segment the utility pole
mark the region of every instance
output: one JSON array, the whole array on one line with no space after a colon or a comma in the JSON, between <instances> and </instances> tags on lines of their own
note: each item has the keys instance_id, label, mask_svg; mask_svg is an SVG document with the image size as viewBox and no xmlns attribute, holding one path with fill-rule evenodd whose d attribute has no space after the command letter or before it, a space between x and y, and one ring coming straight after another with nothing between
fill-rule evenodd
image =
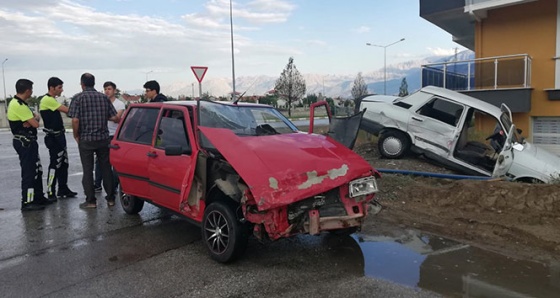
<instances>
[{"instance_id":1,"label":"utility pole","mask_svg":"<svg viewBox=\"0 0 560 298\"><path fill-rule=\"evenodd\" d=\"M234 46L233 31L233 27L232 8L232 0L230 0L230 21L231 39L231 43L232 63L232 89L233 87L232 100L234 102L236 102L236 95L235 72L234 53Z\"/></svg>"},{"instance_id":2,"label":"utility pole","mask_svg":"<svg viewBox=\"0 0 560 298\"><path fill-rule=\"evenodd\" d=\"M387 73L386 56L386 48L397 43L401 42L405 40L405 38L401 38L401 39L392 43L385 45L379 45L368 43L366 43L367 46L371 46L380 47L384 49L384 95L388 94L386 92Z\"/></svg>"},{"instance_id":3,"label":"utility pole","mask_svg":"<svg viewBox=\"0 0 560 298\"><path fill-rule=\"evenodd\" d=\"M154 71L152 70L149 71L145 73L146 77L146 83L148 80L148 74L152 73Z\"/></svg>"},{"instance_id":4,"label":"utility pole","mask_svg":"<svg viewBox=\"0 0 560 298\"><path fill-rule=\"evenodd\" d=\"M4 69L4 65L7 60L8 62L8 58L4 58L6 59L2 62L2 74L3 82L4 100L5 106L6 118L7 120L7 100L6 89L5 82Z\"/></svg>"}]
</instances>

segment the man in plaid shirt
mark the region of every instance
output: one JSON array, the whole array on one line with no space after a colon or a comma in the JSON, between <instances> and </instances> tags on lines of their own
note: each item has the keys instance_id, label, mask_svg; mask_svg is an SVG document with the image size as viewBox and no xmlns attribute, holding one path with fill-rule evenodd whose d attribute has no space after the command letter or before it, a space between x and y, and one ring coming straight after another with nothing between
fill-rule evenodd
<instances>
[{"instance_id":1,"label":"man in plaid shirt","mask_svg":"<svg viewBox=\"0 0 560 298\"><path fill-rule=\"evenodd\" d=\"M73 99L68 112L68 116L72 118L72 125L74 137L78 145L83 171L82 183L86 199L84 203L80 204L80 208L85 209L97 208L93 179L94 155L96 155L100 163L103 179L104 188L107 192L106 200L109 206L114 206L115 202L115 195L112 176L111 167L109 160L109 146L110 142L107 121L108 119L115 122L120 120L115 109L110 100L106 95L94 89L95 79L93 75L89 73L84 73L81 77L81 85L83 92L76 95Z\"/></svg>"}]
</instances>

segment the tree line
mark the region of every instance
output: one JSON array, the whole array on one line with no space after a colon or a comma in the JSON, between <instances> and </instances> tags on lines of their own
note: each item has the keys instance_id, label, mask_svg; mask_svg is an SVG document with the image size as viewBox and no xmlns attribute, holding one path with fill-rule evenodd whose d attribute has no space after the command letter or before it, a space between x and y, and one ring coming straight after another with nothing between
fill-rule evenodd
<instances>
[{"instance_id":1,"label":"tree line","mask_svg":"<svg viewBox=\"0 0 560 298\"><path fill-rule=\"evenodd\" d=\"M275 92L278 97L287 101L288 114L290 117L293 104L303 99L306 92L306 84L303 77L295 65L293 57L290 57L286 66L277 80L275 86ZM356 112L358 110L363 97L374 94L375 93L370 93L361 72L359 72L356 77L352 86L351 93L353 104L356 108ZM403 78L399 90L399 97L408 95L408 85L405 78ZM308 101L302 103L308 105L311 100L317 101L318 98L314 95L309 95L305 98ZM330 101L327 99L332 110L334 107L334 101L331 97ZM350 102L345 102L343 106L348 106Z\"/></svg>"},{"instance_id":2,"label":"tree line","mask_svg":"<svg viewBox=\"0 0 560 298\"><path fill-rule=\"evenodd\" d=\"M289 118L291 116L291 112L293 108L301 106L308 106L320 100L326 100L333 110L336 106L333 98L328 98L321 94L317 95L313 94L306 95L306 83L304 77L299 71L294 63L294 58L290 57L287 64L276 81L274 88L274 93L258 98L258 103L267 104L278 108L278 102L280 99L285 100ZM374 94L369 91L361 72L359 72L354 80L351 92L352 100L344 101L343 104L346 108L350 105L354 105L357 112L363 97ZM408 85L405 78L403 78L399 90L399 97L408 95ZM30 106L38 106L42 96L33 96L30 100ZM180 96L176 98L167 95L168 100L192 100L196 99L188 96ZM241 101L252 102L256 102L253 97L240 98ZM211 99L211 97L207 92L202 95L202 99ZM148 102L143 93L140 97L140 102ZM216 100L229 101L230 99L226 97L220 97ZM117 89L116 97L121 98L121 91ZM65 98L63 104L68 107L69 101Z\"/></svg>"}]
</instances>

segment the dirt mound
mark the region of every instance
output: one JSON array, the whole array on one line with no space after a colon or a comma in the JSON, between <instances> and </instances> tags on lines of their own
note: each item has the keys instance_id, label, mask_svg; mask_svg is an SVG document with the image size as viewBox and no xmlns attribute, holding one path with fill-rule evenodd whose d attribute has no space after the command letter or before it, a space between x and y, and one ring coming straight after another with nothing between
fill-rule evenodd
<instances>
[{"instance_id":1,"label":"dirt mound","mask_svg":"<svg viewBox=\"0 0 560 298\"><path fill-rule=\"evenodd\" d=\"M502 181L475 181L461 180L444 185L435 186L425 183L414 189L408 188L402 192L409 197L414 197L417 202L422 202L428 206L446 207L467 212L488 212L500 214L504 213L520 213L519 223L525 223L525 219L530 218L539 219L559 215L560 209L560 185L552 185L517 183Z\"/></svg>"},{"instance_id":2,"label":"dirt mound","mask_svg":"<svg viewBox=\"0 0 560 298\"><path fill-rule=\"evenodd\" d=\"M382 221L412 227L464 241L476 246L485 247L508 255L541 260L560 259L560 185L538 185L497 181L474 181L470 180L452 181L429 178L414 178L396 175L385 175L380 182L381 191L378 195L379 202L385 207L374 221Z\"/></svg>"},{"instance_id":3,"label":"dirt mound","mask_svg":"<svg viewBox=\"0 0 560 298\"><path fill-rule=\"evenodd\" d=\"M560 184L532 184L501 181L453 180L386 174L379 181L380 190L377 196L378 201L384 206L384 210L367 222L364 228L372 228L381 223L396 224L415 228L448 237L474 245L497 251L503 254L543 261L560 260ZM454 173L449 170L415 155L396 160L381 159L378 154L375 143L361 143L355 150L377 168L397 169L443 173Z\"/></svg>"}]
</instances>

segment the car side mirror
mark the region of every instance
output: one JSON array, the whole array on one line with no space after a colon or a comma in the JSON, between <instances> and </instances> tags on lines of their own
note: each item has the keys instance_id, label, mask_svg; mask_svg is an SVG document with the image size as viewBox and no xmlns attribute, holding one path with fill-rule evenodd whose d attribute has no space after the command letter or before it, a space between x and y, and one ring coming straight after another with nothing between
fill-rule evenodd
<instances>
[{"instance_id":1,"label":"car side mirror","mask_svg":"<svg viewBox=\"0 0 560 298\"><path fill-rule=\"evenodd\" d=\"M191 155L192 153L192 149L190 148L183 148L182 146L178 145L168 145L166 146L165 147L165 155L170 156L178 156L184 154Z\"/></svg>"}]
</instances>

